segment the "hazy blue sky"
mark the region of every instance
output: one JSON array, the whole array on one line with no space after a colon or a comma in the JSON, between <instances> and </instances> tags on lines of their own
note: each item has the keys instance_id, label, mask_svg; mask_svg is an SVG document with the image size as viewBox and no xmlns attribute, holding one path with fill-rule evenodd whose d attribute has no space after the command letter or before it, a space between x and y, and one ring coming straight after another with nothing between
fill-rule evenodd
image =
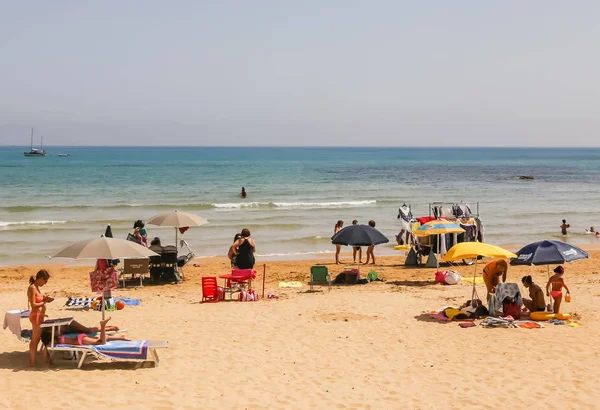
<instances>
[{"instance_id":1,"label":"hazy blue sky","mask_svg":"<svg viewBox=\"0 0 600 410\"><path fill-rule=\"evenodd\" d=\"M600 146L599 128L600 122L600 50L600 1L398 1L305 0L175 1L0 1L0 144L29 145L29 127L33 125L48 145L409 145L430 146L453 145L507 145Z\"/></svg>"}]
</instances>

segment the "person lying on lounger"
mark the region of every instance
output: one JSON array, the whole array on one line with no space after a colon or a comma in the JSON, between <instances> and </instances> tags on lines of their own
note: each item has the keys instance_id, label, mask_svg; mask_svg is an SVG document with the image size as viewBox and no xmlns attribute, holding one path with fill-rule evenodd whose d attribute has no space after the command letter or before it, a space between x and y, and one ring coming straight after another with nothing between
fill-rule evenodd
<instances>
[{"instance_id":1,"label":"person lying on lounger","mask_svg":"<svg viewBox=\"0 0 600 410\"><path fill-rule=\"evenodd\" d=\"M123 334L119 335L107 335L106 332L112 330L118 330L117 326L107 326L107 324L111 319L110 317L100 322L100 327L85 327L77 323L77 326L70 326L70 330L75 330L79 333L56 333L54 342L58 344L81 345L99 345L106 344L107 341L118 340L127 340ZM45 329L41 338L43 344L47 347L52 342L52 334L50 329ZM84 331L91 330L91 332L81 332ZM94 330L99 329L99 332Z\"/></svg>"}]
</instances>

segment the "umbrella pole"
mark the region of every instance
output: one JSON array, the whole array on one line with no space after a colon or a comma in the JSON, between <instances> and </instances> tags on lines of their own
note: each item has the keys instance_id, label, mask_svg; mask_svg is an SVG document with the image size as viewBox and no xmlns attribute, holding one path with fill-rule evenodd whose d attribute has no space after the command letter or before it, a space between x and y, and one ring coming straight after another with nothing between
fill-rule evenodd
<instances>
[{"instance_id":1,"label":"umbrella pole","mask_svg":"<svg viewBox=\"0 0 600 410\"><path fill-rule=\"evenodd\" d=\"M175 244L176 248L177 253L178 251L178 242L177 244L178 238L178 229L179 228L175 227L176 237L176 242Z\"/></svg>"},{"instance_id":2,"label":"umbrella pole","mask_svg":"<svg viewBox=\"0 0 600 410\"><path fill-rule=\"evenodd\" d=\"M475 261L475 265L473 281L472 296L472 303L471 301L472 305L475 299L476 289L476 283L477 265L478 259L476 256Z\"/></svg>"}]
</instances>

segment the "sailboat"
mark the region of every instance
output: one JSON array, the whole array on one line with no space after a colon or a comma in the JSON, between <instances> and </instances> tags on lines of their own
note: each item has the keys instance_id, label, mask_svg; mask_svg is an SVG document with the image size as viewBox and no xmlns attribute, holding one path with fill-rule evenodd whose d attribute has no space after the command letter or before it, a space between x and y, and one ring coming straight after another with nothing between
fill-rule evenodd
<instances>
[{"instance_id":1,"label":"sailboat","mask_svg":"<svg viewBox=\"0 0 600 410\"><path fill-rule=\"evenodd\" d=\"M43 148L43 137L41 137L41 146L38 150L38 148L33 148L33 135L34 131L32 127L31 132L31 144L30 151L28 152L24 152L25 157L26 156L34 156L38 157L43 156L47 156L47 152Z\"/></svg>"}]
</instances>

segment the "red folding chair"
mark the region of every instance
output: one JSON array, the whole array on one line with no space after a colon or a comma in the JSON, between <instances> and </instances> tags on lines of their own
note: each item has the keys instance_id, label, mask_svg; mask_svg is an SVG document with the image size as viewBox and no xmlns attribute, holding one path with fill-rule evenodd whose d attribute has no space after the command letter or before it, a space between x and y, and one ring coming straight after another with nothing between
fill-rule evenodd
<instances>
[{"instance_id":1,"label":"red folding chair","mask_svg":"<svg viewBox=\"0 0 600 410\"><path fill-rule=\"evenodd\" d=\"M213 276L209 277L202 277L202 302L219 302L219 294L217 282L217 278Z\"/></svg>"}]
</instances>

